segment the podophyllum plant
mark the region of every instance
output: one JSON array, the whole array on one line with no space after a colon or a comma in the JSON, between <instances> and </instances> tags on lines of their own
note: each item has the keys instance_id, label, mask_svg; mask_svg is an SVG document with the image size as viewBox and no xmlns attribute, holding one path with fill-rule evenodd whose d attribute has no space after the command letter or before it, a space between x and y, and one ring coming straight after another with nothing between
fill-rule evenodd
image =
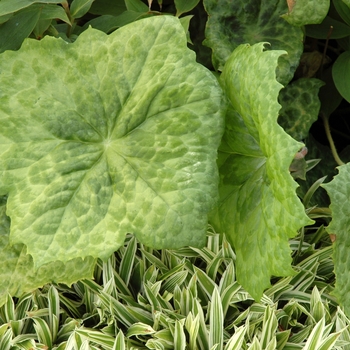
<instances>
[{"instance_id":1,"label":"podophyllum plant","mask_svg":"<svg viewBox=\"0 0 350 350\"><path fill-rule=\"evenodd\" d=\"M162 16L139 0L125 1L125 12L116 16L96 18L81 26L75 20L89 11L93 1L76 0L58 5L59 1L15 1L1 0L0 5L1 32L6 33L14 23L23 24L22 36L45 37L40 41L26 40L18 51L4 51L0 61L0 156L1 234L0 301L4 303L7 293L18 295L50 281L69 283L85 277L91 277L96 258L106 259L123 244L126 233L131 232L144 244L157 248L174 248L186 245L201 246L204 242L208 218L217 231L225 233L236 251L237 280L258 300L270 283L270 277L293 274L288 240L304 226L312 223L304 207L322 181L318 181L311 192L301 191L304 206L296 194L297 184L291 176L305 172L304 152L298 154L321 107L326 120L335 108L321 106L317 94L324 82L311 77L310 68L297 79L296 69L303 60L304 25L321 23L327 14L330 1L289 1L289 10L286 1L203 1L208 17L204 43L211 48L213 67L222 73L219 80L201 64L196 62L196 56L187 46L189 17ZM339 243L344 225L342 206L347 195L347 187L342 185L349 173L346 164L334 181L325 187L331 196L334 222L330 232L337 234L335 261L338 278L336 293L340 301L349 308L346 279L341 277L349 270ZM43 16L32 21L31 29L17 18L39 10ZM175 2L177 16L194 8L198 0L188 7L180 0ZM109 35L85 26L89 24L107 32L139 18L153 16L128 24ZM14 43L0 41L2 50L18 48ZM291 164L295 156L304 162L295 172ZM69 25L65 34L55 17ZM204 48L197 45L197 58L201 59ZM339 64L345 66L347 56L339 56ZM314 26L306 26L312 37ZM338 88L345 98L347 89ZM334 64L335 83L338 70ZM345 1L340 7L346 13ZM307 208L311 218L313 208ZM50 33L65 39L53 38Z\"/></svg>"}]
</instances>

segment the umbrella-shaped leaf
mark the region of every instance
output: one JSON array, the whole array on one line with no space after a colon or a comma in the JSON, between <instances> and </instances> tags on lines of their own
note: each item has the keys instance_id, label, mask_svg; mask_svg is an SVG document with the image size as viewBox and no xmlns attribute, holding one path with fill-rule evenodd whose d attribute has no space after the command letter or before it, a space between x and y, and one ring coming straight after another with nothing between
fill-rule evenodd
<instances>
[{"instance_id":1,"label":"umbrella-shaped leaf","mask_svg":"<svg viewBox=\"0 0 350 350\"><path fill-rule=\"evenodd\" d=\"M122 244L126 233L133 232L142 243L158 248L204 244L207 218L207 213L216 202L218 179L216 161L217 150L223 130L223 115L224 106L221 89L212 73L196 63L194 53L187 48L186 35L178 19L168 16L142 20L121 28L109 36L91 28L84 32L73 44L49 36L40 41L27 40L18 52L4 52L0 65L0 194L8 194L7 213L11 219L10 241L14 244L23 243L33 257L36 267L57 260L63 261L90 256L106 258Z\"/></svg>"}]
</instances>

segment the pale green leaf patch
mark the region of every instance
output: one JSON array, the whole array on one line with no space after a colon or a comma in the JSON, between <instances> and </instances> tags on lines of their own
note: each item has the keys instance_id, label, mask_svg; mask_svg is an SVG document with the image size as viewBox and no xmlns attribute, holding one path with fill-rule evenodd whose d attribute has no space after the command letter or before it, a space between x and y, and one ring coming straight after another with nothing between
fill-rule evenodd
<instances>
[{"instance_id":1,"label":"pale green leaf patch","mask_svg":"<svg viewBox=\"0 0 350 350\"><path fill-rule=\"evenodd\" d=\"M216 162L217 150L223 131L223 115L225 108L220 87L212 74L196 62L194 53L187 48L186 35L178 19L168 16L142 20L121 28L109 36L90 27L71 45L60 39L46 37L41 41L26 40L18 52L4 52L0 65L0 194L8 195L7 213L11 220L11 244L25 244L37 267L57 260L64 261L91 256L105 259L122 245L126 232L133 232L146 246L173 248L186 245L200 246L204 244L208 212L216 202L218 177Z\"/></svg>"},{"instance_id":2,"label":"pale green leaf patch","mask_svg":"<svg viewBox=\"0 0 350 350\"><path fill-rule=\"evenodd\" d=\"M0 265L0 274L2 277L0 281L0 305L4 304L8 294L15 296L20 296L27 291L31 291L42 286L47 283L52 282L63 283L70 285L82 278L92 278L95 264L95 259L90 257L83 260L80 258L73 259L65 264L61 261L54 261L35 270L32 257L26 253L26 247L22 244L16 244L11 246L9 242L10 225L10 221L5 212L6 207L0 203L0 259L2 262Z\"/></svg>"},{"instance_id":3,"label":"pale green leaf patch","mask_svg":"<svg viewBox=\"0 0 350 350\"><path fill-rule=\"evenodd\" d=\"M225 233L235 248L237 256L237 281L256 299L260 299L264 289L270 285L270 275L283 276L294 274L291 265L291 253L288 242L290 238L295 236L299 228L312 222L305 215L303 206L297 197L295 191L297 184L292 178L289 172L289 166L295 154L303 145L290 137L277 123L278 113L281 106L276 102L282 85L276 81L275 69L279 57L285 52L281 51L265 51L263 42L255 45L242 45L235 49L226 64L221 77L221 82L231 102L226 119L226 129L220 149L218 163L220 171L220 205L218 210L212 217L212 221L218 231Z\"/></svg>"}]
</instances>

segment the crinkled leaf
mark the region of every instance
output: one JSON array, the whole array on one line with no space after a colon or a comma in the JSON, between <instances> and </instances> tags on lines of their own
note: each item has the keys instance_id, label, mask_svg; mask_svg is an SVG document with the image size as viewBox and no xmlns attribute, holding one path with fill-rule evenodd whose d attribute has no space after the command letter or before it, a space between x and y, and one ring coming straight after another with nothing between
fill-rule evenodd
<instances>
[{"instance_id":1,"label":"crinkled leaf","mask_svg":"<svg viewBox=\"0 0 350 350\"><path fill-rule=\"evenodd\" d=\"M278 80L285 85L292 79L294 72L298 65L300 56L303 50L303 34L302 29L291 25L284 20L281 15L286 12L288 8L285 0L272 1L250 0L239 0L235 1L227 0L218 1L214 0L203 0L209 16L206 29L206 39L204 43L213 50L213 61L214 65L217 69L222 70L226 61L232 52L238 45L246 43L253 44L261 42L270 42L272 50L285 50L288 54L280 57L277 72Z\"/></svg>"},{"instance_id":2,"label":"crinkled leaf","mask_svg":"<svg viewBox=\"0 0 350 350\"><path fill-rule=\"evenodd\" d=\"M318 118L320 107L320 101L318 97L319 88L325 84L321 80L317 79L302 78L293 82L282 89L279 95L279 102L282 106L279 115L278 121L287 133L297 140L302 140L307 137L311 126Z\"/></svg>"},{"instance_id":3,"label":"crinkled leaf","mask_svg":"<svg viewBox=\"0 0 350 350\"><path fill-rule=\"evenodd\" d=\"M66 261L70 259L89 256L106 258L121 245L127 232L133 232L144 244L156 247L177 247L185 245L201 246L205 240L207 213L216 202L218 177L216 162L217 150L223 130L223 114L224 106L221 89L212 73L195 62L195 54L187 48L186 35L178 19L168 16L161 16L142 20L123 27L109 36L90 27L71 45L60 39L46 37L41 41L27 40L18 52L4 52L0 65L0 194L8 194L8 214L11 218L11 243L26 245L37 267L55 260Z\"/></svg>"},{"instance_id":4,"label":"crinkled leaf","mask_svg":"<svg viewBox=\"0 0 350 350\"><path fill-rule=\"evenodd\" d=\"M290 250L288 240L295 235L300 227L310 223L299 200L295 193L296 185L289 172L289 166L295 154L302 145L291 138L277 123L277 119L280 106L277 101L278 95L282 85L277 82L275 76L275 69L279 57L284 51L265 51L263 42L252 46L242 44L232 54L225 67L221 77L221 82L232 104L226 118L226 128L219 154L220 180L220 206L212 222L225 233L235 248L237 256L237 279L254 298L259 299L262 295L264 289L270 285L270 275L283 276L292 274Z\"/></svg>"},{"instance_id":5,"label":"crinkled leaf","mask_svg":"<svg viewBox=\"0 0 350 350\"><path fill-rule=\"evenodd\" d=\"M4 202L0 206L0 257L1 261L0 268L0 305L4 304L6 300L7 294L18 297L22 294L40 287L49 282L64 283L69 285L82 278L92 278L95 264L95 259L89 257L84 260L80 259L74 259L65 264L59 261L55 261L41 267L37 270L34 269L34 265L32 257L26 254L26 250L24 244L18 244L10 246L9 242L10 226L10 220L6 215L6 207Z\"/></svg>"},{"instance_id":6,"label":"crinkled leaf","mask_svg":"<svg viewBox=\"0 0 350 350\"><path fill-rule=\"evenodd\" d=\"M333 180L327 184L321 186L326 189L331 201L332 220L327 230L328 232L336 235L336 239L333 245L333 253L334 267L336 278L335 288L333 293L336 295L339 303L344 306L347 315L350 315L350 296L349 292L350 284L349 274L350 268L350 257L348 252L348 248L350 244L350 207L348 204L350 196L350 163L338 167L339 174L335 176Z\"/></svg>"},{"instance_id":7,"label":"crinkled leaf","mask_svg":"<svg viewBox=\"0 0 350 350\"><path fill-rule=\"evenodd\" d=\"M308 24L317 24L321 23L326 16L328 12L330 5L330 0L316 0L318 1L310 0L296 0L298 1L293 1L291 5L287 14L281 16L292 25L301 26Z\"/></svg>"}]
</instances>

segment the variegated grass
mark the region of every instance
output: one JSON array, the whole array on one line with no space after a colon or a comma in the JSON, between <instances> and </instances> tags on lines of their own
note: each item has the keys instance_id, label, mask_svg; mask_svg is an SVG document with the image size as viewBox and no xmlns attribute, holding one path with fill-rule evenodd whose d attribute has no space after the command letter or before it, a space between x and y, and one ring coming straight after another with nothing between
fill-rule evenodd
<instances>
[{"instance_id":1,"label":"variegated grass","mask_svg":"<svg viewBox=\"0 0 350 350\"><path fill-rule=\"evenodd\" d=\"M203 249L187 248L172 251L168 250L154 251L140 244L132 235L128 236L125 245L106 262L98 261L94 280L79 281L70 287L62 285L48 285L15 301L9 296L6 303L0 310L0 349L155 349L222 350L245 349L350 349L349 321L330 294L334 279L330 245L324 244L315 249L315 242L309 243L315 236L309 235L308 239L291 241L297 273L292 277L274 279L272 287L267 290L259 304L235 281L235 254L225 238L210 230L208 234L207 245Z\"/></svg>"}]
</instances>

